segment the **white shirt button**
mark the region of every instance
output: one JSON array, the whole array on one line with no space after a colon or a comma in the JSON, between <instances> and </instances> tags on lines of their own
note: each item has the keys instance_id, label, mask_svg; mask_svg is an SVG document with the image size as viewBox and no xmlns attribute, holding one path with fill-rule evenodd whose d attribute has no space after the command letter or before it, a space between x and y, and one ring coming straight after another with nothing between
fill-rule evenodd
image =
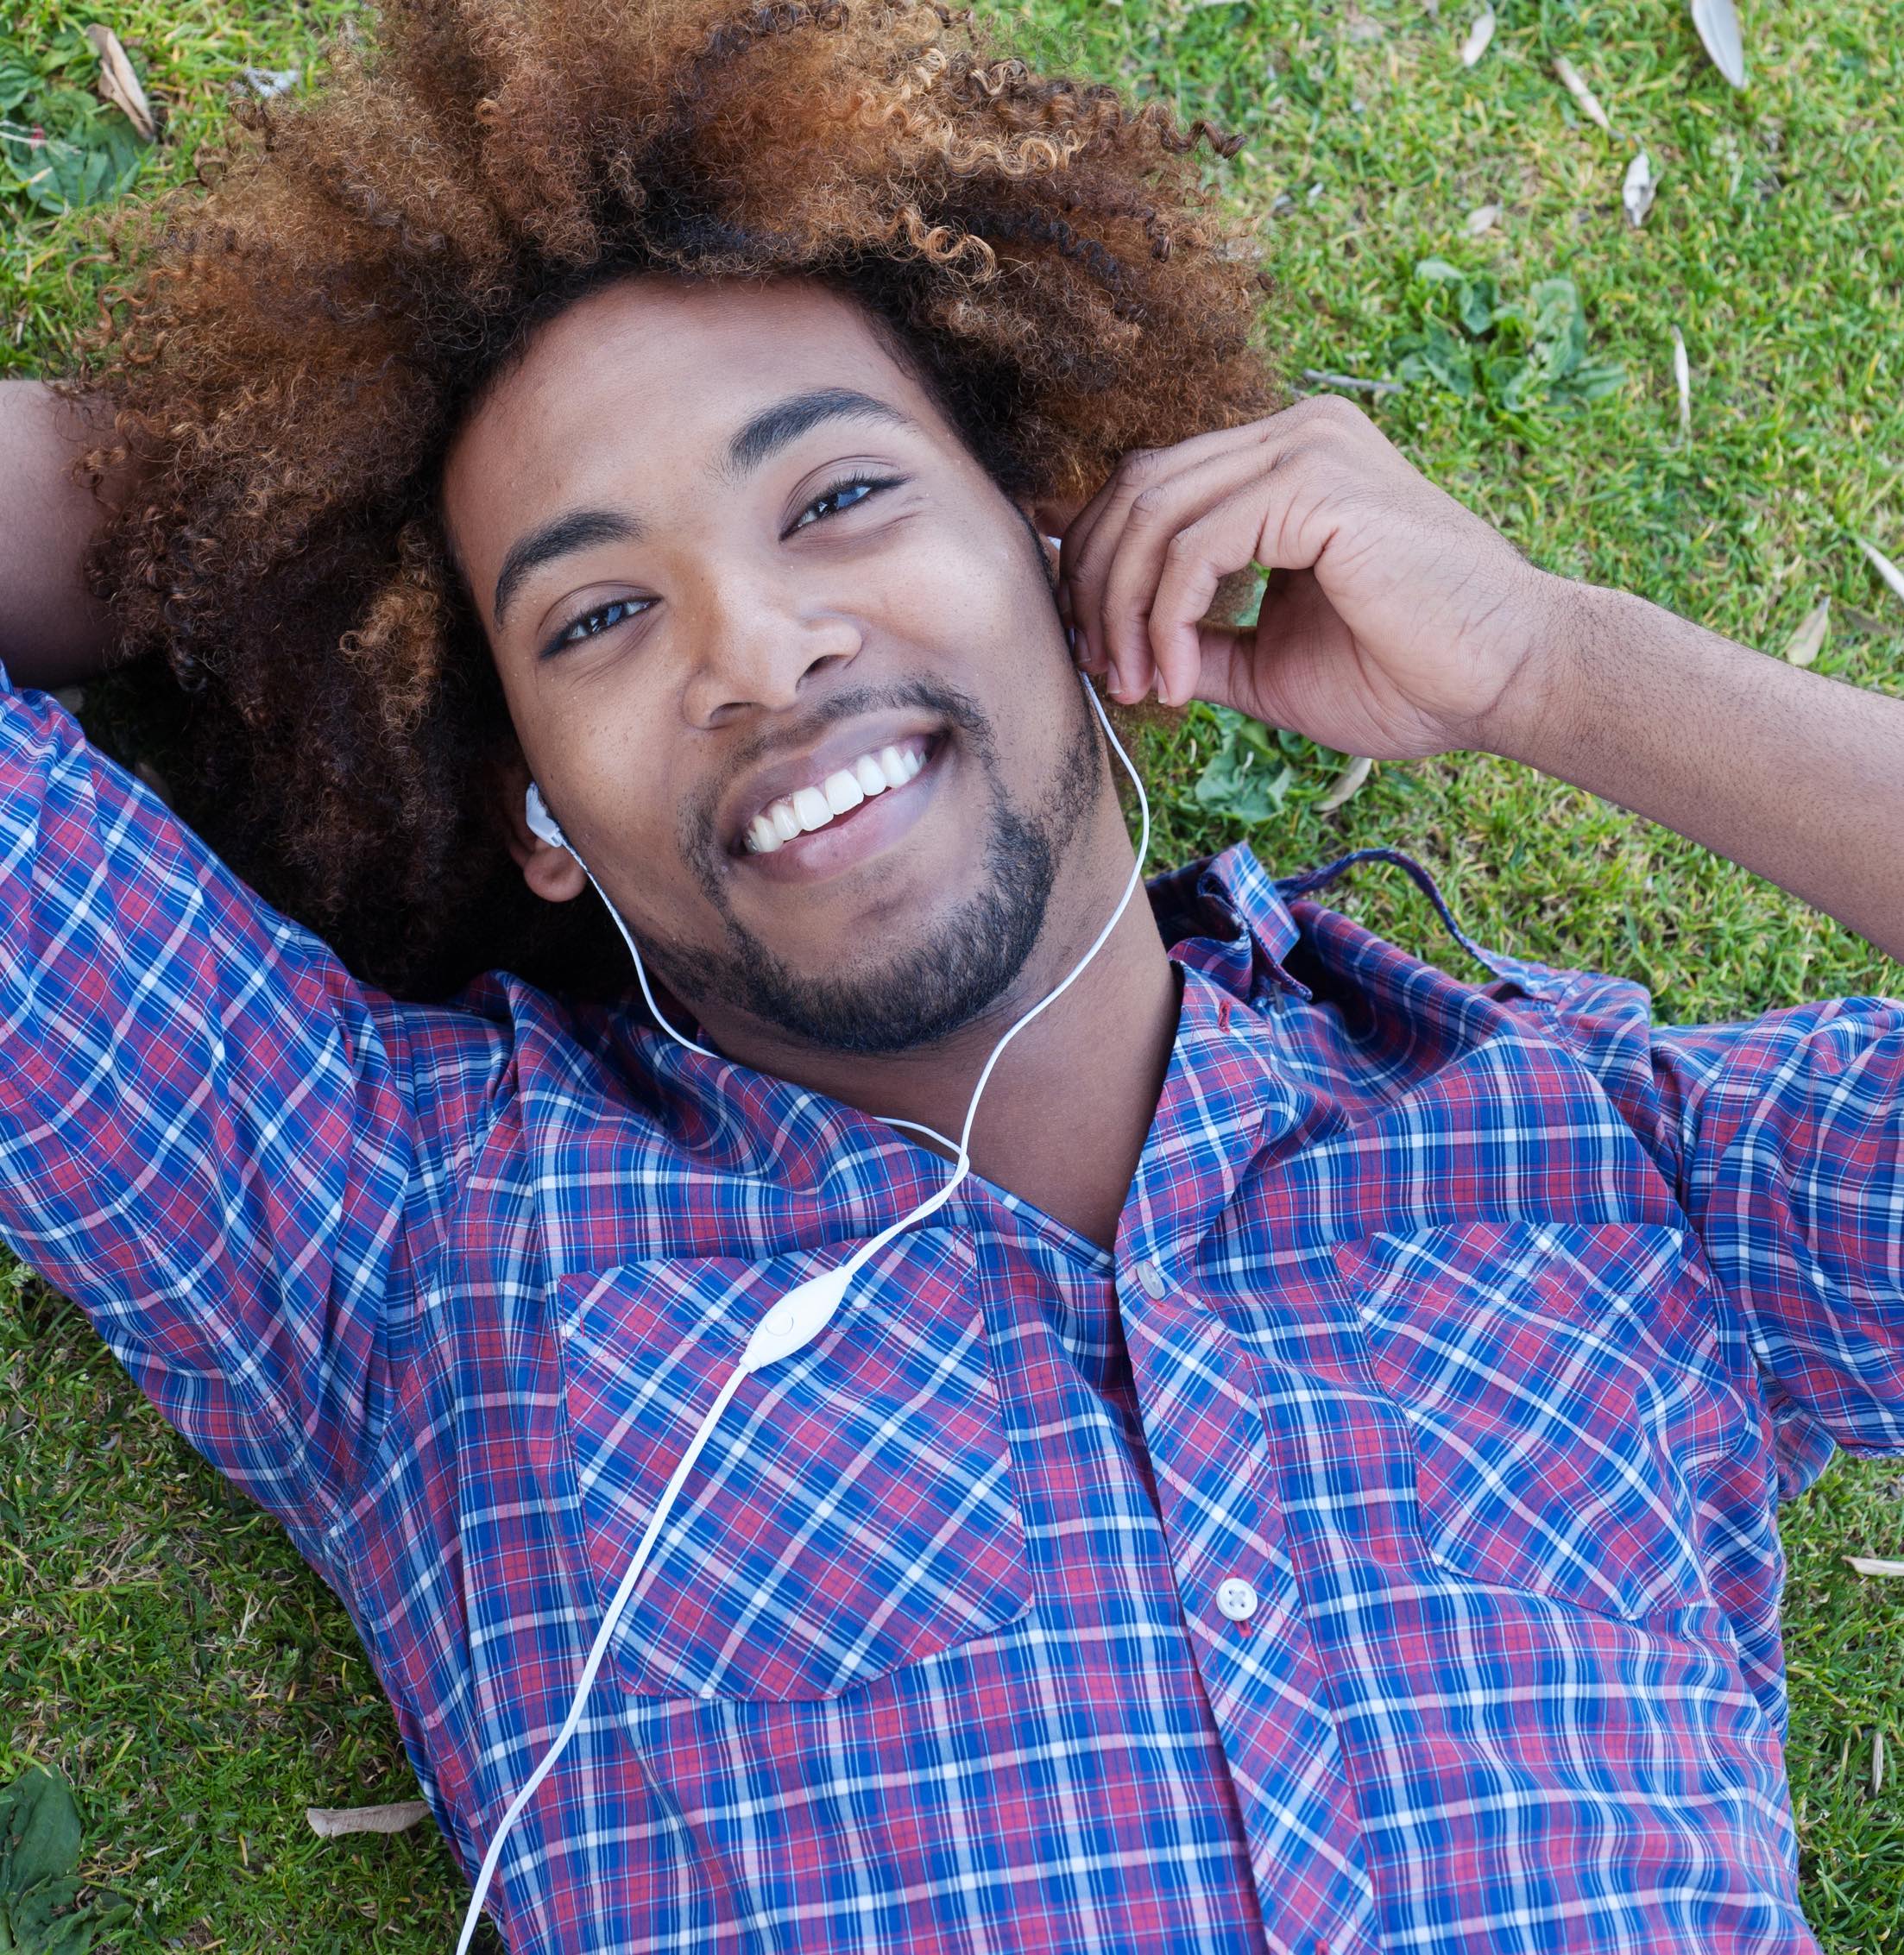
<instances>
[{"instance_id":1,"label":"white shirt button","mask_svg":"<svg viewBox=\"0 0 1904 1955\"><path fill-rule=\"evenodd\" d=\"M1145 1258L1138 1263L1136 1269L1138 1283L1147 1296L1154 1300L1161 1300L1166 1295L1167 1286L1162 1273L1153 1261Z\"/></svg>"},{"instance_id":2,"label":"white shirt button","mask_svg":"<svg viewBox=\"0 0 1904 1955\"><path fill-rule=\"evenodd\" d=\"M1228 1619L1239 1621L1247 1619L1254 1614L1258 1605L1258 1596L1253 1586L1247 1580L1232 1577L1225 1580L1218 1587L1216 1599L1219 1609Z\"/></svg>"}]
</instances>

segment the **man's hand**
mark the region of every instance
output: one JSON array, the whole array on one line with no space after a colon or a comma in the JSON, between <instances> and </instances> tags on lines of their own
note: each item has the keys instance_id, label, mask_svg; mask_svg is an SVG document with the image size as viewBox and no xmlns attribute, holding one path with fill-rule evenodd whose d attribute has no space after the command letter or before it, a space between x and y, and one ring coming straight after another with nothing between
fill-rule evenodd
<instances>
[{"instance_id":1,"label":"man's hand","mask_svg":"<svg viewBox=\"0 0 1904 1955\"><path fill-rule=\"evenodd\" d=\"M1329 748L1378 758L1411 758L1461 747L1497 752L1637 810L1794 892L1904 960L1904 701L1848 686L1751 651L1634 596L1543 573L1408 464L1357 408L1321 396L1253 424L1130 457L1064 528L1059 602L1083 639L1080 659L1128 703L1156 684L1166 703L1199 697L1307 735ZM1221 579L1254 563L1274 571L1258 620L1241 628L1201 622Z\"/></svg>"},{"instance_id":2,"label":"man's hand","mask_svg":"<svg viewBox=\"0 0 1904 1955\"><path fill-rule=\"evenodd\" d=\"M1068 525L1062 540L1060 598L1081 639L1078 655L1088 671L1107 672L1113 696L1134 703L1155 684L1165 704L1199 697L1307 735L1329 748L1378 758L1413 758L1477 744L1551 633L1551 613L1567 586L1531 566L1498 533L1423 477L1356 407L1323 395L1254 423L1129 456ZM1200 624L1222 578L1252 564L1275 573L1253 627Z\"/></svg>"}]
</instances>

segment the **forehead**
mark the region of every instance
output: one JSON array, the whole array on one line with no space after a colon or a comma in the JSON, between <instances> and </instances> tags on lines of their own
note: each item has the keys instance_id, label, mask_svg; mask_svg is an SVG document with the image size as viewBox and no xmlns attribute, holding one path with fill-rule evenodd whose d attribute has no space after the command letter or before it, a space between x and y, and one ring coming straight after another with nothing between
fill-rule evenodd
<instances>
[{"instance_id":1,"label":"forehead","mask_svg":"<svg viewBox=\"0 0 1904 1955\"><path fill-rule=\"evenodd\" d=\"M941 423L921 385L892 355L864 312L848 299L808 281L690 282L650 274L620 281L583 298L537 331L522 356L482 397L453 442L445 466L445 499L453 525L474 484L512 482L526 491L552 470L566 476L590 453L628 453L631 435L647 456L712 455L753 408L808 386L847 385L889 400L930 427Z\"/></svg>"}]
</instances>

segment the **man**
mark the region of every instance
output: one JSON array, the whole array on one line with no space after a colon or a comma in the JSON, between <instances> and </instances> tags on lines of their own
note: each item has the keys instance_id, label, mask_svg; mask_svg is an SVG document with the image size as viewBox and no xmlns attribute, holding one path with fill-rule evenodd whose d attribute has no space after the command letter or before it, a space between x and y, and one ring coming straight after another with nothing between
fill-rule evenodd
<instances>
[{"instance_id":1,"label":"man","mask_svg":"<svg viewBox=\"0 0 1904 1955\"><path fill-rule=\"evenodd\" d=\"M1546 576L1415 472L1353 409L1316 400L1128 455L1088 498L1006 490L874 311L824 279L680 276L605 276L524 327L444 428L431 495L517 744L494 786L516 873L541 902L572 906L598 880L704 1053L683 1052L622 1002L581 1003L495 968L443 1003L398 1000L252 892L39 691L9 690L0 719L1 930L0 1215L22 1257L76 1298L166 1416L283 1523L352 1611L438 1821L471 1874L569 1713L592 1637L687 1447L776 1301L937 1191L949 1164L889 1119L955 1132L997 1037L1076 965L1131 873L1132 848L1065 636L1120 699L1209 697L1378 757L1486 747L1622 799L1904 950L1904 707L1762 659L1636 599ZM514 1948L1803 1949L1782 1731L1775 1503L1844 1446L1904 1451L1904 1005L1834 1000L1740 1025L1655 1028L1636 985L1484 953L1491 981L1458 982L1270 878L1242 847L1161 879L987 1084L961 1189L872 1259L823 1335L738 1384L678 1497L565 1750L511 1832L490 1901ZM1277 574L1252 627L1213 621L1212 593L1254 560ZM27 434L19 484L54 481L61 452ZM1814 783L1809 805L1762 805L1773 767ZM568 846L528 825L533 778Z\"/></svg>"}]
</instances>

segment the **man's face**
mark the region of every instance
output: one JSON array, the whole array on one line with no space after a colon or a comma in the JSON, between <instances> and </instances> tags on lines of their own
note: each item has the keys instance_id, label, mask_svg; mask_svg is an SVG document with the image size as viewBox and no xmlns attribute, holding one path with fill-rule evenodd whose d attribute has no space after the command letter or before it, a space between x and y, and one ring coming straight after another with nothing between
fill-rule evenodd
<instances>
[{"instance_id":1,"label":"man's face","mask_svg":"<svg viewBox=\"0 0 1904 1955\"><path fill-rule=\"evenodd\" d=\"M945 1037L1028 981L1053 981L1044 964L1082 947L1130 863L1094 722L1062 642L1044 552L1027 515L1001 494L854 304L810 282L694 284L646 276L608 287L558 315L483 400L454 443L443 480L445 520L485 624L525 760L555 816L664 980L718 1038L754 1028L782 1042L846 1051L898 1051ZM567 900L588 887L572 859L530 837L520 814L525 772L508 785L517 857L539 894Z\"/></svg>"}]
</instances>

